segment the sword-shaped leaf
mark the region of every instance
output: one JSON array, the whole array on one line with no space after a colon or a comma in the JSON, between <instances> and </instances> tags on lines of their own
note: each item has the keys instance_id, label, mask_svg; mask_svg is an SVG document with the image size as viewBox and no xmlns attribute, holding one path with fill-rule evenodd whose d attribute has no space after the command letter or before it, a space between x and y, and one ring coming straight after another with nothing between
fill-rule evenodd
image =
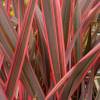
<instances>
[{"instance_id":1,"label":"sword-shaped leaf","mask_svg":"<svg viewBox=\"0 0 100 100\"><path fill-rule=\"evenodd\" d=\"M41 3L43 13L45 26L46 34L45 32L46 36L45 34L47 40L49 41L50 55L52 59L52 61L54 73L56 80L57 81L59 81L61 76L60 66L59 57L58 43L57 40L58 42L57 37L56 23L55 20L54 11L53 0L42 0Z\"/></svg>"},{"instance_id":2,"label":"sword-shaped leaf","mask_svg":"<svg viewBox=\"0 0 100 100\"><path fill-rule=\"evenodd\" d=\"M67 35L68 37L68 30L69 26L70 12L71 4L71 0L63 0L62 7L62 18L63 26L64 36L65 46L66 46L68 38ZM73 0L73 2L74 2L74 1Z\"/></svg>"},{"instance_id":3,"label":"sword-shaped leaf","mask_svg":"<svg viewBox=\"0 0 100 100\"><path fill-rule=\"evenodd\" d=\"M9 75L8 80L7 86L6 93L9 99L10 99L14 96L14 92L16 84L20 76L22 69L22 68L24 61L28 46L29 39L30 35L31 27L33 19L34 11L34 7L36 3L35 2L37 1L31 0L30 1L30 2L27 8L24 18L20 33L21 33L19 38L18 39L17 45L14 57L14 59L11 65L11 70Z\"/></svg>"},{"instance_id":4,"label":"sword-shaped leaf","mask_svg":"<svg viewBox=\"0 0 100 100\"><path fill-rule=\"evenodd\" d=\"M11 47L8 41L8 39L7 38L5 39L5 37L1 38L2 40L0 44L0 47L2 50L6 58L8 58L8 61L11 63L12 60L12 58L14 54L14 51L12 50L9 52L10 49L11 49ZM28 81L26 77L30 77L28 76L32 71L28 73L22 73L21 77L22 76L21 81L23 81L23 84L26 86L28 91L31 91L31 92L29 92L31 95L34 95L34 91L33 90L40 91L34 88L34 84L31 84L31 88L29 84L30 84L30 78L28 78L29 80ZM7 27L9 27L10 29L12 31L10 32L11 34L15 34L16 33L15 31L14 32L12 32L14 29L10 26L10 24ZM24 64L25 67L22 68L28 67L28 64L27 64L28 62L27 60L24 61L25 64ZM4 17L5 18L6 23L11 23L7 20L8 18L7 17ZM27 81L27 85L26 82L23 81L23 79L22 80L23 76L26 81ZM9 31L6 33L9 38L11 35L8 34ZM17 38L15 37L15 43L16 43L17 40ZM16 44L14 44L13 48L15 49ZM35 81L35 79L31 79L31 81ZM5 27L5 25L3 24L3 27ZM3 15L5 12L3 12ZM1 33L4 34L4 32ZM10 42L13 43L13 41ZM25 59L27 59L27 57ZM26 76L25 78L24 76ZM4 42L4 41L6 41ZM1 44L1 43L3 43ZM2 45L2 44L4 44ZM11 52L11 54L10 53ZM6 15L5 15L6 16ZM15 33L14 32L15 32ZM27 66L26 65L27 65ZM37 84L38 85L38 84ZM41 94L41 93L40 94Z\"/></svg>"},{"instance_id":5,"label":"sword-shaped leaf","mask_svg":"<svg viewBox=\"0 0 100 100\"><path fill-rule=\"evenodd\" d=\"M71 68L73 69L70 69L70 71L64 75L64 76L54 87L46 97L46 100L52 96L63 84L64 86L65 81L67 85L65 85L69 87L66 88L65 86L65 90L64 93L66 94L62 94L62 98L64 99L68 98L68 97L67 93L68 95L70 90L71 89L70 84L71 86L74 81L73 82L70 80L74 80L73 76L74 78L75 74L77 77L77 73L79 73L81 71L85 72L90 70L90 68L88 68L89 62L91 65L91 63L95 58L96 60L96 56L99 52L100 54L99 49L100 51L100 42L94 49L93 47L93 51L92 49L89 53L79 60L80 61ZM85 70L80 70L83 68L84 69L85 67ZM81 75L80 77L82 77Z\"/></svg>"}]
</instances>

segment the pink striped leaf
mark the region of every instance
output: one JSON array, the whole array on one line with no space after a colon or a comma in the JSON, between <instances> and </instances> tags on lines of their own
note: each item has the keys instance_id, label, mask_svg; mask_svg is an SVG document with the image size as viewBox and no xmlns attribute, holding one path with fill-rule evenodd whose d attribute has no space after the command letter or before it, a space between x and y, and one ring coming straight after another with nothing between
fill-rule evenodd
<instances>
[{"instance_id":1,"label":"pink striped leaf","mask_svg":"<svg viewBox=\"0 0 100 100\"><path fill-rule=\"evenodd\" d=\"M6 93L9 99L13 97L14 96L14 92L16 84L20 76L22 68L24 62L25 56L27 50L29 38L31 29L32 22L34 13L33 14L34 10L35 2L34 0L30 0L30 2L27 8L23 22L23 24L21 28L21 32L20 30L21 33L20 37L18 39L17 45L15 53L13 62L12 62L10 74L9 74L7 86ZM12 90L11 88L12 86Z\"/></svg>"},{"instance_id":2,"label":"pink striped leaf","mask_svg":"<svg viewBox=\"0 0 100 100\"><path fill-rule=\"evenodd\" d=\"M63 0L62 5L62 19L63 27L64 35L65 47L67 44L68 36L67 38L68 34L69 23L70 15L71 2L72 4L71 0Z\"/></svg>"},{"instance_id":3,"label":"pink striped leaf","mask_svg":"<svg viewBox=\"0 0 100 100\"><path fill-rule=\"evenodd\" d=\"M10 44L9 43L7 38L6 39L3 37L1 38L2 40L1 42L2 42L2 44L0 43L0 46L2 49L3 52L4 52L5 56L8 58L8 61L11 63L12 58L14 54L14 51L13 50L11 51L11 55L10 55L9 51L11 48ZM33 90L35 90L34 87L33 87L34 85L32 83L31 88L29 84L31 84L29 83L30 81L26 79L27 75L29 75L29 73L22 73L22 75L21 76L26 76L25 79L27 80L27 85L26 82L23 82L24 85L29 88L27 88L28 89L28 91L32 91L28 93L31 93L32 95L34 95L34 93ZM28 66L24 66L29 64L27 64L27 60L24 61L25 65L23 66L28 67ZM8 20L6 20L8 18L6 17L5 21L7 21L6 23L9 23ZM15 43L18 40L15 38ZM11 31L13 31L13 28L11 28ZM7 33L7 37L9 34L8 34L9 31ZM15 48L15 45L12 47ZM10 25L6 27L10 27ZM3 26L4 28L5 26ZM14 31L16 33L15 30ZM2 32L4 34L4 32ZM34 79L32 81L34 81ZM12 41L13 44L13 41ZM27 58L24 58L27 59ZM4 42L4 41L6 41ZM30 73L32 73L30 72ZM23 79L21 78L21 79ZM4 12L3 12L4 13ZM13 33L12 34L13 34ZM2 45L3 44L3 45ZM24 67L23 67L24 68ZM26 84L26 85L25 85ZM36 89L37 90L37 89ZM41 93L40 94L41 94Z\"/></svg>"},{"instance_id":4,"label":"pink striped leaf","mask_svg":"<svg viewBox=\"0 0 100 100\"><path fill-rule=\"evenodd\" d=\"M100 49L100 43L95 48L93 48L93 50L90 51L87 55L84 56L83 58L80 59L80 61L78 61L78 63L73 66L72 69L70 69L70 71L64 75L64 77L55 85L55 87L50 91L50 93L46 96L46 99L50 98L61 86L64 85L65 82L67 81L67 85L66 86L68 86L68 82L69 82L69 85L72 85L72 84L70 84L70 83L72 79L71 77L74 77L74 74L76 75L76 72L78 73L78 67L81 70L81 67L83 67L84 68L84 66L86 66L86 65L83 65L85 63L88 65L87 61L89 61L91 59L91 57L93 57L92 59L92 62L94 57L96 58L96 55L93 54L97 54ZM70 91L71 86L70 88L69 87L67 87L67 89L65 89L65 91L68 91L69 88L69 91ZM69 96L66 93L68 92L65 92L65 95ZM81 66L82 64L83 66ZM88 66L87 67L88 68ZM88 69L89 70L89 69ZM76 70L76 71L75 71ZM69 93L69 92L68 93ZM62 94L63 95L63 94ZM63 97L63 96L62 97ZM65 96L64 97L65 97Z\"/></svg>"},{"instance_id":5,"label":"pink striped leaf","mask_svg":"<svg viewBox=\"0 0 100 100\"><path fill-rule=\"evenodd\" d=\"M58 42L57 37L57 33L55 19L54 11L53 0L47 0L49 1L45 0L42 0L41 3L43 13L45 26L46 30L45 28L46 32L46 39L49 41L50 55L52 59L53 68L56 81L59 81L61 76L60 66L59 57L58 44L57 40Z\"/></svg>"}]
</instances>

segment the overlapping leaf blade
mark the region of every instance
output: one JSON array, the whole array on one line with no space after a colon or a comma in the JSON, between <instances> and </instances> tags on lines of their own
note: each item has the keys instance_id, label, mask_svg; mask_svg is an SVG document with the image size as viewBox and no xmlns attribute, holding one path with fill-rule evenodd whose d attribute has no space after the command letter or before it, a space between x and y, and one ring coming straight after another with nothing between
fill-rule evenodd
<instances>
[{"instance_id":1,"label":"overlapping leaf blade","mask_svg":"<svg viewBox=\"0 0 100 100\"><path fill-rule=\"evenodd\" d=\"M0 62L1 66L0 73L0 83L5 90L5 93L1 92L2 96L5 97L4 94L7 94L9 100L15 96L16 99L23 99L27 100L27 99L31 100L35 95L35 99L44 100L44 99L48 100L57 99L57 100L62 99L62 100L69 99L75 99L73 98L82 99L92 99L92 91L95 88L92 88L94 83L93 82L94 76L91 76L92 81L88 86L83 80L87 80L87 75L89 75L88 71L91 72L90 69L95 66L95 74L97 73L100 56L100 43L94 46L94 41L92 44L92 39L96 37L91 38L92 34L91 29L92 24L90 23L96 18L100 8L100 2L97 0L55 0L40 0L38 5L36 6L34 19L33 20L34 4L35 0L28 0L29 2L24 4L24 0L6 0L6 1L0 1L0 50L4 53L2 58ZM14 14L10 16L10 10L14 10ZM83 88L78 88L79 84ZM65 72L68 67L68 73ZM46 99L44 94L47 94ZM89 93L89 88L91 88L91 90ZM65 47L66 49L66 56L65 53ZM81 95L79 92L81 89ZM94 35L97 31L95 30ZM35 42L33 41L35 37ZM0 87L1 91L3 89ZM3 2L3 6L2 7L2 2ZM6 2L6 5L4 4ZM90 48L93 47L93 49ZM88 93L87 90L85 90L88 89ZM13 9L12 7L13 4ZM6 85L6 90L5 88Z\"/></svg>"},{"instance_id":2,"label":"overlapping leaf blade","mask_svg":"<svg viewBox=\"0 0 100 100\"><path fill-rule=\"evenodd\" d=\"M50 67L49 64L51 64L49 63L49 58L48 58L48 51L46 47L46 38L45 38L44 24L43 25L42 12L40 11L40 8L37 6L35 11L35 20L38 27L38 30L39 30L40 50L42 56L42 61L43 61L43 67L42 67L43 73L45 74L43 76L45 76L44 79L47 79L46 81L48 80L48 83L50 80L47 79L47 77L50 78L50 74L49 74L50 73ZM47 74L47 77L45 76ZM48 73L48 74L47 73Z\"/></svg>"},{"instance_id":3,"label":"overlapping leaf blade","mask_svg":"<svg viewBox=\"0 0 100 100\"><path fill-rule=\"evenodd\" d=\"M48 99L51 95L55 94L53 93L59 89L57 88L59 88L63 85L65 85L63 84L67 81L65 80L68 80L66 84L68 84L66 86L68 86L66 90L66 87L65 88L66 93L65 91L62 95L63 100L64 99L69 98L67 97L69 93L69 92L66 91L70 91L70 87L71 89L70 85L74 85L70 83L72 83L75 81L72 82L71 80L75 80L77 78L71 78L76 76L75 75L77 76L77 74L78 73L82 74L79 72L79 70L83 72L85 72L86 71L87 68L89 72L88 65L89 63L87 62L92 62L94 57L94 59L96 59L96 55L100 53L99 51L100 49L100 44L98 44L94 49L85 56L82 58L81 59L76 65L74 65L72 69L61 79L53 89L47 96L46 99ZM85 70L85 71L80 69L83 69L81 68L85 69ZM81 76L79 76L78 74L79 77L83 77ZM79 81L78 79L77 81ZM63 94L65 93L65 95ZM90 60L92 61L89 61ZM85 68L86 66L86 69Z\"/></svg>"},{"instance_id":4,"label":"overlapping leaf blade","mask_svg":"<svg viewBox=\"0 0 100 100\"><path fill-rule=\"evenodd\" d=\"M66 64L65 60L66 62L65 53L65 49L64 40L63 27L62 21L61 12L60 4L59 0L55 0L57 1L54 1L54 8L55 18L56 24L57 30L56 28L57 32L58 46L59 51L59 55L60 63L61 71L62 77L66 72Z\"/></svg>"},{"instance_id":5,"label":"overlapping leaf blade","mask_svg":"<svg viewBox=\"0 0 100 100\"><path fill-rule=\"evenodd\" d=\"M48 0L42 0L42 6L43 10L42 8L44 14L45 22L46 32L47 30L46 37L47 35L46 39L47 38L49 42L50 52L52 60L52 61L54 72L55 77L56 81L59 81L60 79L61 74L60 69L59 55L58 51L59 53L58 48L57 35L56 31L57 33L56 28L55 20L54 13L53 4L53 0L49 1L51 0L46 1ZM56 70L57 69L59 70Z\"/></svg>"},{"instance_id":6,"label":"overlapping leaf blade","mask_svg":"<svg viewBox=\"0 0 100 100\"><path fill-rule=\"evenodd\" d=\"M28 59L29 63L23 67L25 67L25 69L23 70L24 73L30 73L30 74L28 74L28 76L27 76L28 80L30 80L30 87L33 85L35 87L31 89L34 89L33 91L35 91L36 96L39 100L44 100L44 94L40 86L34 71L32 68L30 61ZM35 81L32 81L32 80L35 80ZM27 66L26 68L25 66ZM31 72L31 73L30 72ZM33 84L34 84L34 85ZM34 92L33 93L34 93Z\"/></svg>"},{"instance_id":7,"label":"overlapping leaf blade","mask_svg":"<svg viewBox=\"0 0 100 100\"><path fill-rule=\"evenodd\" d=\"M64 35L65 47L67 44L68 36L67 38L68 34L69 22L70 16L70 12L71 4L71 0L63 0L62 7L62 17L63 27Z\"/></svg>"},{"instance_id":8,"label":"overlapping leaf blade","mask_svg":"<svg viewBox=\"0 0 100 100\"><path fill-rule=\"evenodd\" d=\"M80 0L77 0L77 1L74 14L74 30L75 34L76 32L79 28L81 21L80 16L81 18L81 11L80 4ZM77 40L75 44L76 56L77 61L81 58L82 54L81 47L81 37L82 39L81 34L79 34L77 38Z\"/></svg>"},{"instance_id":9,"label":"overlapping leaf blade","mask_svg":"<svg viewBox=\"0 0 100 100\"><path fill-rule=\"evenodd\" d=\"M35 2L34 0L32 0L32 2L31 0L27 9L26 14L24 18L23 24L21 30L21 34L18 40L18 41L15 54L14 59L12 63L10 75L11 76L7 78L9 78L7 85L7 87L6 92L9 99L12 98L13 92L15 88L17 80L19 79L22 68L24 61L28 45L29 38L31 29L32 22L33 18L33 14ZM11 88L12 86L12 90L11 92ZM16 81L13 81L14 80Z\"/></svg>"},{"instance_id":10,"label":"overlapping leaf blade","mask_svg":"<svg viewBox=\"0 0 100 100\"><path fill-rule=\"evenodd\" d=\"M3 39L1 46L2 49L5 55L8 59L8 60L10 63L13 56L14 51L11 51L11 56L9 52L9 50L12 48L10 47L8 48L8 44L9 46L11 45L6 43L8 43L7 40L8 42L7 38L5 43L4 44L5 39L4 41L4 37L0 39ZM29 82L26 78L27 82L28 81L28 84L25 86L29 86L30 87L26 89L30 89L28 90L31 91L30 93L33 95L34 95L34 91L32 91L30 90L34 90L39 91L38 89L34 88L34 84L32 84L30 82L30 81ZM23 78L24 76L28 77L30 76L28 76L29 74L30 73L33 71L31 70L30 69L31 72L28 73L22 73ZM24 66L27 67L29 67L27 63L29 62L26 60L25 59L25 63ZM11 32L12 31L15 30L9 26L11 25L7 26L11 28ZM7 31L7 36L10 36L8 33ZM13 48L15 48L16 45L15 44ZM14 31L15 33L10 33L13 34L17 33ZM15 42L17 39L18 38L15 38ZM22 84L27 84L25 82ZM30 83L31 85L31 88L29 85ZM9 23L8 19L7 22L8 23ZM28 57L24 58L27 59L27 58ZM34 79L31 80L34 81ZM5 27L4 25L3 27ZM6 44L7 46L5 46ZM4 12L3 11L3 13L4 13ZM7 17L6 18L7 20ZM2 32L2 34L3 34L3 33ZM12 42L13 42L13 41L12 40ZM2 46L2 44L3 44L3 45ZM26 66L26 65L27 65L28 66ZM37 84L38 86L38 83ZM40 92L40 94L41 94L41 93ZM30 78L29 79L30 80Z\"/></svg>"}]
</instances>

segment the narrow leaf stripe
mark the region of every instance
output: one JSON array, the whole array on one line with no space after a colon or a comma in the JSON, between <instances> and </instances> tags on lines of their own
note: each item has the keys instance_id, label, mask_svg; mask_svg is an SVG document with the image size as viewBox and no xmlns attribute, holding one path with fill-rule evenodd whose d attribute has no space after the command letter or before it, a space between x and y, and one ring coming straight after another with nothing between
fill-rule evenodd
<instances>
[{"instance_id":1,"label":"narrow leaf stripe","mask_svg":"<svg viewBox=\"0 0 100 100\"><path fill-rule=\"evenodd\" d=\"M14 50L14 47L16 44L17 33L16 32L13 28L13 27L10 22L9 19L6 14L4 9L2 5L0 3L0 32L1 30L0 35L3 35L2 36L2 37L5 36L3 37L7 39L9 44L11 45L11 49ZM3 39L1 38L0 38L1 41ZM1 36L0 36L0 37L1 37Z\"/></svg>"},{"instance_id":2,"label":"narrow leaf stripe","mask_svg":"<svg viewBox=\"0 0 100 100\"><path fill-rule=\"evenodd\" d=\"M72 74L79 64L81 63L93 55L98 51L100 50L100 42L96 47L92 49L89 53L82 58L81 58L79 62L70 69L69 72L67 72L64 76L54 87L49 93L46 97L46 100L47 100L60 88Z\"/></svg>"},{"instance_id":3,"label":"narrow leaf stripe","mask_svg":"<svg viewBox=\"0 0 100 100\"><path fill-rule=\"evenodd\" d=\"M20 0L18 0L18 36L20 36L21 26L21 18L20 15L21 17L20 12Z\"/></svg>"},{"instance_id":4,"label":"narrow leaf stripe","mask_svg":"<svg viewBox=\"0 0 100 100\"><path fill-rule=\"evenodd\" d=\"M100 57L100 53L97 53L97 55L95 54L93 54L97 56L95 56L91 59L90 60L88 64L89 64L87 68L85 70L83 69L84 72L82 73L80 73L80 78L75 80L72 86L70 91L69 98L71 97L78 87L86 75L89 70L93 67L95 67L93 66L97 63L96 62ZM78 77L79 77L79 76L78 75Z\"/></svg>"},{"instance_id":5,"label":"narrow leaf stripe","mask_svg":"<svg viewBox=\"0 0 100 100\"><path fill-rule=\"evenodd\" d=\"M69 22L70 16L70 12L71 4L71 0L63 0L62 9L62 17L63 25L64 37L65 47L67 45L67 41L68 37L67 38L68 34Z\"/></svg>"},{"instance_id":6,"label":"narrow leaf stripe","mask_svg":"<svg viewBox=\"0 0 100 100\"><path fill-rule=\"evenodd\" d=\"M42 15L38 7L37 8L35 12L35 15L38 27L39 27L40 36L42 37L44 41L48 51L48 55L50 62L51 75L53 80L54 84L56 84L56 80L54 71L53 66L52 59L50 53L49 42L48 41L47 32L45 28L45 24L43 22ZM43 16L44 16L44 15L43 14ZM46 34L45 35L45 33L46 33ZM57 93L57 95L58 95L58 94Z\"/></svg>"},{"instance_id":7,"label":"narrow leaf stripe","mask_svg":"<svg viewBox=\"0 0 100 100\"><path fill-rule=\"evenodd\" d=\"M36 96L38 99L39 100L44 100L45 97L41 87L40 86L39 82L38 81L37 76L35 74L34 70L33 70L30 62L28 58L27 57L28 61L28 65L25 65L28 67L24 67L26 68L22 71L25 73L31 73L27 75L29 76L26 77L30 80L30 85L33 85L34 88L33 89L35 90ZM35 81L32 81L33 80Z\"/></svg>"},{"instance_id":8,"label":"narrow leaf stripe","mask_svg":"<svg viewBox=\"0 0 100 100\"><path fill-rule=\"evenodd\" d=\"M64 75L66 72L66 65L65 60L66 62L65 55L65 47L64 42L64 38L63 34L64 36L63 31L62 19L61 12L60 4L59 0L55 0L57 1L54 0L54 1L55 15L56 23L57 27L57 31L58 45L60 54L59 52L59 54L60 58L59 58L61 62L62 75Z\"/></svg>"},{"instance_id":9,"label":"narrow leaf stripe","mask_svg":"<svg viewBox=\"0 0 100 100\"><path fill-rule=\"evenodd\" d=\"M56 26L54 12L53 0L48 1L46 0L42 0L42 5L41 3L43 14L44 12L44 17L45 21L44 21L46 28L46 34L48 35L46 35L49 42L50 54L53 66L54 72L56 79L57 82L60 78L61 74L60 75L60 70L59 55L58 50L57 35ZM59 70L56 70L57 69Z\"/></svg>"},{"instance_id":10,"label":"narrow leaf stripe","mask_svg":"<svg viewBox=\"0 0 100 100\"><path fill-rule=\"evenodd\" d=\"M32 22L34 14L33 11L34 13L34 7L37 1L37 0L36 1L32 0L30 0L30 2L27 8L23 23L21 30L21 34L18 40L18 41L15 54L14 57L14 59L12 63L11 68L12 68L8 78L7 89L6 88L6 93L9 99L13 98L11 97L14 96L14 91L16 84L18 80L19 79L23 64L25 57L26 52L27 50L29 38L31 29Z\"/></svg>"},{"instance_id":11,"label":"narrow leaf stripe","mask_svg":"<svg viewBox=\"0 0 100 100\"><path fill-rule=\"evenodd\" d=\"M11 58L7 52L6 51L2 44L0 42L0 48L6 57L9 62L11 62Z\"/></svg>"},{"instance_id":12,"label":"narrow leaf stripe","mask_svg":"<svg viewBox=\"0 0 100 100\"><path fill-rule=\"evenodd\" d=\"M5 5L6 11L8 16L10 16L10 10L11 0L5 0Z\"/></svg>"},{"instance_id":13,"label":"narrow leaf stripe","mask_svg":"<svg viewBox=\"0 0 100 100\"><path fill-rule=\"evenodd\" d=\"M88 22L89 25L91 18L92 17L94 16L97 11L98 13L98 11L100 8L100 3L98 3L95 7L91 9L91 10L88 14L84 20L81 24L79 28L75 34L74 38L71 42L69 49L66 50L66 66L68 64L68 60L72 51L73 48L77 39L79 34L83 32L83 29L85 32L86 26L84 30L83 27L87 24L84 24Z\"/></svg>"},{"instance_id":14,"label":"narrow leaf stripe","mask_svg":"<svg viewBox=\"0 0 100 100\"><path fill-rule=\"evenodd\" d=\"M26 72L22 72L21 77L21 81L22 81L24 85L26 90L33 96L34 96L34 90L35 90L34 86L33 81L35 81L34 79L32 80L30 78L27 79L27 77L30 77L29 74L33 72L32 71L28 73L29 72L24 71ZM1 44L0 42L0 47L2 50L5 56L9 62L11 64L14 53L14 51L12 50L10 51L11 48L9 43L7 39L4 38L6 37L2 37L1 39L0 37L0 41L2 38ZM7 35L8 37L13 35L16 34L16 35L18 34L14 31L13 30L12 26L11 28L10 22L9 22L7 16L5 20L4 19L5 23L8 23L10 24L7 24L8 26L7 27L9 27L10 31L8 30L7 29L9 28L6 29L7 31ZM27 56L25 58L23 70L26 70L25 67L29 67L28 63ZM14 39L15 40L15 44L13 46L14 50L16 45L17 40L16 36ZM22 78L25 80L24 82L22 79ZM31 84L30 86L30 81L32 81L31 83ZM9 35L10 32L12 35ZM14 41L11 41L12 44ZM14 0L13 0L14 2L16 1ZM6 25L3 26L4 28L5 26ZM10 38L13 39L13 38L14 37ZM0 7L2 7L1 5ZM1 25L1 21L0 23ZM38 89L37 91L39 91ZM2 12L2 9L1 10ZM3 12L4 14L4 11Z\"/></svg>"}]
</instances>

